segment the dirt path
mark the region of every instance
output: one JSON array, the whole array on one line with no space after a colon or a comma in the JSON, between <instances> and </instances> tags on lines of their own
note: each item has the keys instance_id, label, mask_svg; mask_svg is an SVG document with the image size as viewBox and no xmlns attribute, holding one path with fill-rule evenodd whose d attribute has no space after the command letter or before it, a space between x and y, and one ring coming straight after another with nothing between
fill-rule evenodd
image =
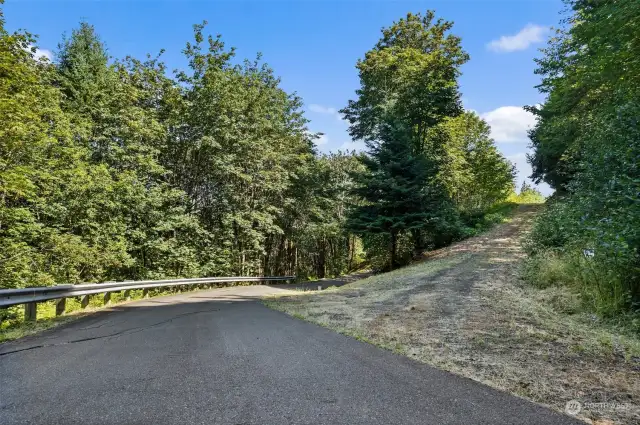
<instances>
[{"instance_id":1,"label":"dirt path","mask_svg":"<svg viewBox=\"0 0 640 425\"><path fill-rule=\"evenodd\" d=\"M337 289L313 294L283 297L267 302L271 307L404 354L413 358L564 411L567 401L577 400L583 404L579 417L599 423L640 423L640 348L640 342L614 333L587 315L576 313L578 299L564 288L552 288L543 291L527 287L518 277L524 253L520 244L537 210L535 206L521 206L511 222L503 224L480 236L463 241L430 255L428 260L390 273L374 276Z\"/></svg>"}]
</instances>

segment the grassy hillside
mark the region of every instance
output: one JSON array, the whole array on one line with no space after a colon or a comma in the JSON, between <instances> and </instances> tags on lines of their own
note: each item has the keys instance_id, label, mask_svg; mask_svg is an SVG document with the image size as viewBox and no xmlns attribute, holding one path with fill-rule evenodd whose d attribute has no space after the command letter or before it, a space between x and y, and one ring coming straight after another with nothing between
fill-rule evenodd
<instances>
[{"instance_id":1,"label":"grassy hillside","mask_svg":"<svg viewBox=\"0 0 640 425\"><path fill-rule=\"evenodd\" d=\"M613 328L581 310L578 297L565 288L551 287L541 290L528 285L521 280L523 253L521 242L540 206L521 206L512 220L480 236L471 238L435 253L427 260L395 271L370 277L343 287L320 292L274 298L265 302L268 306L408 356L420 361L473 379L563 411L567 401L575 399L592 403L606 401L618 404L610 408L584 409L580 414L583 419L613 420L619 423L634 423L640 416L640 339Z\"/></svg>"}]
</instances>

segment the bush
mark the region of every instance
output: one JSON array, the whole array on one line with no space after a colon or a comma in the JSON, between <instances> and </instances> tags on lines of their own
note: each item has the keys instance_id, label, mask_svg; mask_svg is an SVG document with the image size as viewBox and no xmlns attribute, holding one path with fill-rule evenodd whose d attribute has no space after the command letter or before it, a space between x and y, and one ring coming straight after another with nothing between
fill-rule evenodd
<instances>
[{"instance_id":1,"label":"bush","mask_svg":"<svg viewBox=\"0 0 640 425\"><path fill-rule=\"evenodd\" d=\"M574 283L574 277L572 264L556 251L548 250L530 258L525 263L523 271L523 277L529 283L541 289L545 289L554 286L560 286Z\"/></svg>"},{"instance_id":2,"label":"bush","mask_svg":"<svg viewBox=\"0 0 640 425\"><path fill-rule=\"evenodd\" d=\"M603 217L605 211L597 211L585 198L574 195L567 197L559 197L551 201L544 212L537 219L525 244L525 248L531 256L524 267L524 277L530 283L538 287L546 287L556 285L569 285L580 294L584 307L605 317L637 312L639 308L638 301L638 260L637 251L631 247L624 237L632 235L626 220L614 220L609 217ZM607 216L613 213L609 210Z\"/></svg>"},{"instance_id":3,"label":"bush","mask_svg":"<svg viewBox=\"0 0 640 425\"><path fill-rule=\"evenodd\" d=\"M546 198L541 192L530 185L525 181L522 185L519 194L517 194L514 192L509 196L507 200L512 203L521 204L540 204L545 202Z\"/></svg>"},{"instance_id":4,"label":"bush","mask_svg":"<svg viewBox=\"0 0 640 425\"><path fill-rule=\"evenodd\" d=\"M542 286L555 279L555 283L575 284L592 310L606 316L629 312L633 313L640 310L640 260L637 247L640 234L640 215L628 205L628 197L622 197L615 190L599 194L575 192L569 195L551 200L545 211L537 219L524 246L533 258L529 261L528 280ZM561 267L555 267L558 261L567 265L569 271L554 275ZM540 276L534 277L535 272Z\"/></svg>"},{"instance_id":5,"label":"bush","mask_svg":"<svg viewBox=\"0 0 640 425\"><path fill-rule=\"evenodd\" d=\"M535 254L549 248L556 249L563 247L579 233L577 227L579 227L579 212L575 211L568 205L556 200L550 200L545 209L538 217L529 236L525 242L525 247L530 254Z\"/></svg>"},{"instance_id":6,"label":"bush","mask_svg":"<svg viewBox=\"0 0 640 425\"><path fill-rule=\"evenodd\" d=\"M530 284L542 289L557 286L568 286L581 296L582 305L588 310L596 313L603 317L612 317L625 314L630 312L634 314L638 312L638 306L633 297L633 288L628 279L630 272L627 261L622 257L617 258L605 250L598 251L589 249L564 249L550 249L539 251L531 256L525 263L523 270L523 278Z\"/></svg>"}]
</instances>

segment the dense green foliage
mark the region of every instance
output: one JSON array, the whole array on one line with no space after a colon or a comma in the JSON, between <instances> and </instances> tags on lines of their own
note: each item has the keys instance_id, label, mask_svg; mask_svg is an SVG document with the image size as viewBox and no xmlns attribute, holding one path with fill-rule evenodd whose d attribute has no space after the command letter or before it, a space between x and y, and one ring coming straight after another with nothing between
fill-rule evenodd
<instances>
[{"instance_id":1,"label":"dense green foliage","mask_svg":"<svg viewBox=\"0 0 640 425\"><path fill-rule=\"evenodd\" d=\"M543 105L530 109L540 118L531 135L534 152L531 158L534 179L549 183L556 191L545 214L537 221L529 246L530 252L539 257L550 257L571 271L562 275L581 290L588 305L604 314L640 309L640 126L638 120L640 116L640 3L636 0L569 0L570 15L550 43L543 58L538 61L538 73L544 76L539 90L548 96Z\"/></svg>"},{"instance_id":2,"label":"dense green foliage","mask_svg":"<svg viewBox=\"0 0 640 425\"><path fill-rule=\"evenodd\" d=\"M388 244L388 267L393 268L399 264L398 249L406 261L409 246L416 252L445 245L465 235L463 216L470 220L479 219L491 205L505 199L513 188L513 166L500 155L489 137L489 126L473 113L463 113L457 79L460 74L459 67L469 59L463 50L459 38L449 33L453 23L436 18L431 10L423 16L410 14L382 31L382 38L357 64L361 86L357 92L358 98L341 111L350 123L350 133L353 138L365 141L368 150L361 160L367 171L357 177L356 195L365 201L351 213L348 227L364 237L365 245L375 245L375 249Z\"/></svg>"},{"instance_id":3,"label":"dense green foliage","mask_svg":"<svg viewBox=\"0 0 640 425\"><path fill-rule=\"evenodd\" d=\"M92 26L84 22L60 43L54 63L34 57L34 37L26 33L0 33L0 195L0 288L72 282L211 275L297 274L303 276L339 275L362 262L361 243L343 227L346 211L352 203L349 174L360 167L352 155L317 156L313 146L314 134L308 133L299 98L283 91L272 71L258 59L237 64L219 37L205 39L202 25L195 26L195 41L184 48L191 67L170 78L159 58L111 60Z\"/></svg>"},{"instance_id":4,"label":"dense green foliage","mask_svg":"<svg viewBox=\"0 0 640 425\"><path fill-rule=\"evenodd\" d=\"M302 110L302 99L281 89L279 79L261 59L239 61L220 37L206 36L204 24L194 26L194 40L184 47L189 68L169 73L159 56L113 59L92 26L84 22L60 42L54 61L35 57L35 37L25 32L9 33L0 27L0 287L7 288L93 281L225 275L296 275L302 278L333 276L370 264L402 263L415 251L442 246L488 223L484 215L507 197L512 188L513 168L495 149L487 124L474 114L462 111L457 81L460 67L468 58L456 36L447 35L452 23L436 20L431 11L424 17L413 14L384 30L382 39L359 65L363 84L358 98L345 109L354 138L368 141L368 154L318 154ZM390 240L397 247L387 251Z\"/></svg>"}]
</instances>

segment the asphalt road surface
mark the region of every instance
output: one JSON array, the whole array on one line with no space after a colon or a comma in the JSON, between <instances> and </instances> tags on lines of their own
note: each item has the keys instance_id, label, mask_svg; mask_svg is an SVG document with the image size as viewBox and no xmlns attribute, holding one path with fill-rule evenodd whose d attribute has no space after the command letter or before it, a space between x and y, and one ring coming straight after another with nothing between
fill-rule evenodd
<instances>
[{"instance_id":1,"label":"asphalt road surface","mask_svg":"<svg viewBox=\"0 0 640 425\"><path fill-rule=\"evenodd\" d=\"M172 424L435 424L512 424L516 425L583 424L575 419L471 381L268 309L256 301L258 297L284 289L256 286L201 291L147 300L114 307L36 336L0 345L0 424L147 424L151 425Z\"/></svg>"}]
</instances>

